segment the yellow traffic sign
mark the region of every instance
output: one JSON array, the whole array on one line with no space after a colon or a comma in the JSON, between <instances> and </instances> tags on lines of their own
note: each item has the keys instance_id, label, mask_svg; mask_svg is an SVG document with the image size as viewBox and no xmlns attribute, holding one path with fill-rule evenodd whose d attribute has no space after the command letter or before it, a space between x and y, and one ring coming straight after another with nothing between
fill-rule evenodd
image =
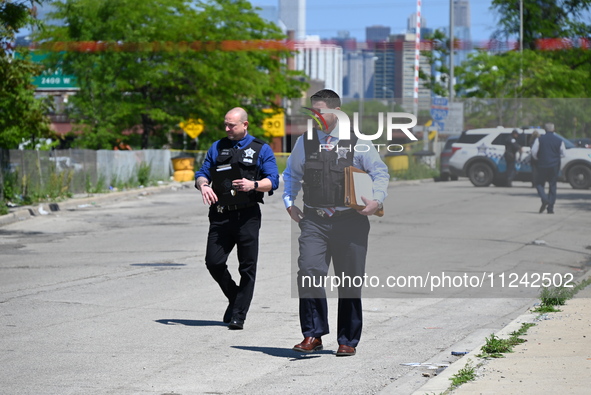
<instances>
[{"instance_id":1,"label":"yellow traffic sign","mask_svg":"<svg viewBox=\"0 0 591 395\"><path fill-rule=\"evenodd\" d=\"M266 133L265 134L272 137L281 137L285 135L285 119L283 110L280 110L280 112L265 119L262 126ZM273 109L263 109L263 112L268 113L273 113Z\"/></svg>"},{"instance_id":2,"label":"yellow traffic sign","mask_svg":"<svg viewBox=\"0 0 591 395\"><path fill-rule=\"evenodd\" d=\"M181 122L179 125L190 137L194 139L196 138L203 132L204 128L204 123L202 119L196 119L198 120L190 119L186 122Z\"/></svg>"}]
</instances>

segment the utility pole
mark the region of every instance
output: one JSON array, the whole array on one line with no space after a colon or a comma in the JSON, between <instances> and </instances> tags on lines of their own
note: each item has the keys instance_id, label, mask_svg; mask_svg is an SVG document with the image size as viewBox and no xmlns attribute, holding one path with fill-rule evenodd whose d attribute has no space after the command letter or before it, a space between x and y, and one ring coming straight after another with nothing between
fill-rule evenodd
<instances>
[{"instance_id":1,"label":"utility pole","mask_svg":"<svg viewBox=\"0 0 591 395\"><path fill-rule=\"evenodd\" d=\"M413 89L414 87L413 98L413 112L416 117L418 117L418 105L419 79L420 57L420 51L421 29L421 0L417 0L417 7L415 29L415 50L414 73L414 82Z\"/></svg>"},{"instance_id":2,"label":"utility pole","mask_svg":"<svg viewBox=\"0 0 591 395\"><path fill-rule=\"evenodd\" d=\"M449 107L454 99L454 23L455 25L454 18L454 0L450 0L450 6L449 33L450 51L449 55L450 61L449 69L450 67L449 76Z\"/></svg>"}]
</instances>

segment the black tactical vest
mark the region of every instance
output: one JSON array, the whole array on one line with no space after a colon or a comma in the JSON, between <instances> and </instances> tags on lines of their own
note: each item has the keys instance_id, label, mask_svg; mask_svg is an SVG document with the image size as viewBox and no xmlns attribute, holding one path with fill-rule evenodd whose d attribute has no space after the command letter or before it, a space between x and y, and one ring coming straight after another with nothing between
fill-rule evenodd
<instances>
[{"instance_id":1,"label":"black tactical vest","mask_svg":"<svg viewBox=\"0 0 591 395\"><path fill-rule=\"evenodd\" d=\"M260 170L258 166L258 157L262 148L266 143L256 137L249 145L241 149L234 146L235 142L227 138L222 138L218 144L218 155L216 161L216 166L230 164L239 168L242 177L251 180L260 180ZM247 192L236 192L239 194L248 194L248 200L252 202L263 202L264 193L252 190ZM214 182L213 189L216 194L222 193L221 186L216 187Z\"/></svg>"},{"instance_id":2,"label":"black tactical vest","mask_svg":"<svg viewBox=\"0 0 591 395\"><path fill-rule=\"evenodd\" d=\"M358 139L354 133L351 140L340 140L330 152L321 147L316 131L314 131L314 138L309 140L305 136L301 136L304 140L305 157L303 183L302 187L303 191L303 200L306 205L314 207L327 207L344 206L345 184L344 169L349 166L353 166L354 147Z\"/></svg>"}]
</instances>

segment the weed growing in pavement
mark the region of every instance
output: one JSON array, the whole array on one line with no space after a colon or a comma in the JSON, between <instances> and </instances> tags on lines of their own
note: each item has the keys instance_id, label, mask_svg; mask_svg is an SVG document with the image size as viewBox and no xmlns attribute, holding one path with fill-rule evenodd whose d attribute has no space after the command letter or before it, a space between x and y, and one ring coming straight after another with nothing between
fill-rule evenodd
<instances>
[{"instance_id":1,"label":"weed growing in pavement","mask_svg":"<svg viewBox=\"0 0 591 395\"><path fill-rule=\"evenodd\" d=\"M11 207L35 204L41 202L70 198L72 195L70 188L74 174L73 171L57 171L55 167L51 167L43 174L47 177L43 180L37 177L32 177L25 174L20 176L17 170L3 173L1 189L2 189L2 200L0 203L0 216L9 213L8 207L10 202Z\"/></svg>"},{"instance_id":2,"label":"weed growing in pavement","mask_svg":"<svg viewBox=\"0 0 591 395\"><path fill-rule=\"evenodd\" d=\"M476 376L476 367L472 363L472 362L469 358L466 365L462 368L448 380L452 381L451 382L451 386L450 390L452 390L467 382L475 380Z\"/></svg>"},{"instance_id":3,"label":"weed growing in pavement","mask_svg":"<svg viewBox=\"0 0 591 395\"><path fill-rule=\"evenodd\" d=\"M97 183L93 185L89 174L85 174L85 191L90 194L97 193L102 193L106 191L106 180L103 174L98 177Z\"/></svg>"},{"instance_id":4,"label":"weed growing in pavement","mask_svg":"<svg viewBox=\"0 0 591 395\"><path fill-rule=\"evenodd\" d=\"M515 345L520 344L527 341L519 337L526 333L529 328L536 324L530 323L522 323L520 329L510 333L510 337L507 339L498 338L495 334L491 334L490 338L485 338L486 342L481 348L482 353L476 356L482 358L502 358L504 353L512 352Z\"/></svg>"},{"instance_id":5,"label":"weed growing in pavement","mask_svg":"<svg viewBox=\"0 0 591 395\"><path fill-rule=\"evenodd\" d=\"M151 171L151 164L146 163L142 162L137 170L137 178L139 185L148 186L150 181Z\"/></svg>"},{"instance_id":6,"label":"weed growing in pavement","mask_svg":"<svg viewBox=\"0 0 591 395\"><path fill-rule=\"evenodd\" d=\"M508 342L508 339L503 339L498 337L493 333L489 338L485 338L485 345L481 347L482 354L477 355L478 357L485 358L502 358L504 353L511 352L511 347Z\"/></svg>"},{"instance_id":7,"label":"weed growing in pavement","mask_svg":"<svg viewBox=\"0 0 591 395\"><path fill-rule=\"evenodd\" d=\"M538 313L559 312L560 310L555 306L561 306L565 304L567 300L572 298L578 292L591 284L591 278L588 278L571 288L561 287L545 287L540 290L540 298L541 302L539 306L531 311Z\"/></svg>"},{"instance_id":8,"label":"weed growing in pavement","mask_svg":"<svg viewBox=\"0 0 591 395\"><path fill-rule=\"evenodd\" d=\"M542 289L540 294L541 304L543 306L561 306L565 304L568 299L572 298L574 288L556 287L550 288L546 287Z\"/></svg>"},{"instance_id":9,"label":"weed growing in pavement","mask_svg":"<svg viewBox=\"0 0 591 395\"><path fill-rule=\"evenodd\" d=\"M417 163L412 160L409 163L408 169L404 170L394 171L389 171L391 178L399 180L411 180L430 179L440 174L437 171L422 163Z\"/></svg>"}]
</instances>

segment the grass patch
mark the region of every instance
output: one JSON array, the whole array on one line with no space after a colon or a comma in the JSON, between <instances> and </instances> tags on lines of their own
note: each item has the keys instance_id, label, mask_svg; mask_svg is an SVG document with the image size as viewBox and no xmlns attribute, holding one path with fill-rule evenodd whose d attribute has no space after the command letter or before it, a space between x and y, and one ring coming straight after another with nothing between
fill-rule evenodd
<instances>
[{"instance_id":1,"label":"grass patch","mask_svg":"<svg viewBox=\"0 0 591 395\"><path fill-rule=\"evenodd\" d=\"M70 188L74 175L73 171L57 171L54 166L46 170L45 179L39 178L33 178L25 174L20 176L17 171L3 173L3 182L2 189L3 200L0 204L0 214L4 215L9 212L8 206L8 202L19 206L36 204L40 202L53 201L68 198L72 196Z\"/></svg>"},{"instance_id":2,"label":"grass patch","mask_svg":"<svg viewBox=\"0 0 591 395\"><path fill-rule=\"evenodd\" d=\"M275 155L277 167L278 167L278 173L281 174L283 173L286 167L288 155Z\"/></svg>"},{"instance_id":3,"label":"grass patch","mask_svg":"<svg viewBox=\"0 0 591 395\"><path fill-rule=\"evenodd\" d=\"M540 290L540 298L541 302L539 306L532 310L532 312L540 313L559 312L560 310L555 306L562 306L578 292L591 284L591 278L589 278L572 287L545 287Z\"/></svg>"},{"instance_id":4,"label":"grass patch","mask_svg":"<svg viewBox=\"0 0 591 395\"><path fill-rule=\"evenodd\" d=\"M452 381L451 382L451 386L450 390L452 390L467 382L472 381L476 379L476 367L472 363L472 362L469 358L466 365L462 368L448 380Z\"/></svg>"},{"instance_id":5,"label":"grass patch","mask_svg":"<svg viewBox=\"0 0 591 395\"><path fill-rule=\"evenodd\" d=\"M151 164L146 163L142 162L137 170L137 178L139 185L146 186L148 186L150 182L151 178Z\"/></svg>"},{"instance_id":6,"label":"grass patch","mask_svg":"<svg viewBox=\"0 0 591 395\"><path fill-rule=\"evenodd\" d=\"M434 177L439 175L438 171L430 167L423 163L416 161L411 159L409 160L408 169L404 170L393 171L389 171L390 177L399 180L409 180L430 179Z\"/></svg>"},{"instance_id":7,"label":"grass patch","mask_svg":"<svg viewBox=\"0 0 591 395\"><path fill-rule=\"evenodd\" d=\"M86 193L92 194L97 193L101 193L105 192L107 188L106 185L106 181L104 176L100 175L96 183L97 184L93 184L91 178L89 174L85 174L85 189Z\"/></svg>"},{"instance_id":8,"label":"grass patch","mask_svg":"<svg viewBox=\"0 0 591 395\"><path fill-rule=\"evenodd\" d=\"M482 353L476 356L482 358L504 358L503 354L512 352L515 345L525 342L520 336L524 335L530 327L536 325L532 323L523 323L519 330L510 333L510 337L507 339L500 338L493 333L489 338L485 338L486 342L481 348Z\"/></svg>"}]
</instances>

